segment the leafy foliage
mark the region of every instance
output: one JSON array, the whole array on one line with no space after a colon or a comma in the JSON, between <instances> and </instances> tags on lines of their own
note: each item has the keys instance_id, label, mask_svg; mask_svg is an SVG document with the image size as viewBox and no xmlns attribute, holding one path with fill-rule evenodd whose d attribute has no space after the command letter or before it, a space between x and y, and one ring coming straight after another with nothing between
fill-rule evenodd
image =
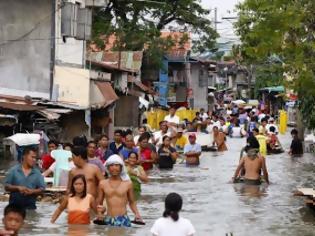
<instances>
[{"instance_id":1,"label":"leafy foliage","mask_svg":"<svg viewBox=\"0 0 315 236\"><path fill-rule=\"evenodd\" d=\"M211 26L211 22L208 19L209 10L204 9L200 4L200 0L166 0L162 1L156 0L109 0L108 4L105 8L94 11L93 15L92 38L100 47L105 47L103 38L114 34L118 39L115 43L115 50L141 50L146 49L149 56L153 57L153 61L160 57L166 51L172 47L174 43L174 39L167 38L163 39L160 38L161 32L169 26L176 23L180 27L183 32L191 32L198 37L193 39L194 50L201 51L207 50L213 48L217 34ZM189 39L183 36L177 43L182 44Z\"/></svg>"},{"instance_id":2,"label":"leafy foliage","mask_svg":"<svg viewBox=\"0 0 315 236\"><path fill-rule=\"evenodd\" d=\"M139 200L141 196L141 184L136 176L130 175L130 178L132 182L133 186L134 193L136 200Z\"/></svg>"},{"instance_id":3,"label":"leafy foliage","mask_svg":"<svg viewBox=\"0 0 315 236\"><path fill-rule=\"evenodd\" d=\"M256 77L255 84L255 92L256 96L258 94L258 90L265 87L269 87L281 85L283 84L283 69L281 65L277 64L264 64L262 65L256 66L256 70L255 73Z\"/></svg>"},{"instance_id":4,"label":"leafy foliage","mask_svg":"<svg viewBox=\"0 0 315 236\"><path fill-rule=\"evenodd\" d=\"M282 70L293 77L293 81L288 84L298 93L300 100L300 108L306 124L309 128L315 128L315 117L309 112L309 108L314 108L314 104L310 104L315 100L315 78L314 80L315 66L315 1L311 0L275 0L271 1L267 0L246 0L238 5L239 19L235 26L242 42L242 46L240 48L242 61L246 63L263 64L273 55L277 55L281 62L282 68L275 73L271 70L271 74L276 74ZM264 70L269 69L266 65Z\"/></svg>"}]
</instances>

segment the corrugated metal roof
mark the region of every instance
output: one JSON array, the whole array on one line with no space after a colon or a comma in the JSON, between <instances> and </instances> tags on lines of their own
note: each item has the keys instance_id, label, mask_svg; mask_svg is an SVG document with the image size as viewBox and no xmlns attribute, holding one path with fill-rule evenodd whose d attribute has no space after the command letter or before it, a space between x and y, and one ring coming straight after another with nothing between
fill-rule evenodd
<instances>
[{"instance_id":1,"label":"corrugated metal roof","mask_svg":"<svg viewBox=\"0 0 315 236\"><path fill-rule=\"evenodd\" d=\"M41 109L44 107L37 106L37 102L32 101L32 99L30 98L18 97L14 96L0 95L0 107L7 109L19 111L32 111Z\"/></svg>"},{"instance_id":2,"label":"corrugated metal roof","mask_svg":"<svg viewBox=\"0 0 315 236\"><path fill-rule=\"evenodd\" d=\"M7 109L19 111L33 111L38 110L43 108L44 107L35 106L37 105L21 104L17 104L9 102L0 102L0 107Z\"/></svg>"},{"instance_id":3,"label":"corrugated metal roof","mask_svg":"<svg viewBox=\"0 0 315 236\"><path fill-rule=\"evenodd\" d=\"M50 108L46 108L48 109L43 109L36 112L43 116L49 120L58 120L60 118L61 114L66 114L72 112L72 110L70 109L60 109Z\"/></svg>"},{"instance_id":4,"label":"corrugated metal roof","mask_svg":"<svg viewBox=\"0 0 315 236\"><path fill-rule=\"evenodd\" d=\"M39 103L40 105L51 106L56 106L70 109L77 110L83 110L87 108L81 107L76 105L63 102L47 101L40 101Z\"/></svg>"},{"instance_id":5,"label":"corrugated metal roof","mask_svg":"<svg viewBox=\"0 0 315 236\"><path fill-rule=\"evenodd\" d=\"M143 52L141 51L131 51L111 52L107 52L101 51L103 52L88 52L87 59L87 61L89 61L93 64L100 66L107 69L114 70L129 72L137 73L140 71L142 64Z\"/></svg>"},{"instance_id":6,"label":"corrugated metal roof","mask_svg":"<svg viewBox=\"0 0 315 236\"><path fill-rule=\"evenodd\" d=\"M96 84L101 92L104 98L105 106L107 106L114 102L115 101L119 99L119 98L116 94L110 83L106 82L96 82Z\"/></svg>"},{"instance_id":7,"label":"corrugated metal roof","mask_svg":"<svg viewBox=\"0 0 315 236\"><path fill-rule=\"evenodd\" d=\"M109 64L108 64L104 62L92 61L91 59L91 64L101 67L105 69L107 69L113 71L118 71L125 72L136 73L136 71L125 68L120 67L119 69L117 65Z\"/></svg>"},{"instance_id":8,"label":"corrugated metal roof","mask_svg":"<svg viewBox=\"0 0 315 236\"><path fill-rule=\"evenodd\" d=\"M91 107L98 108L102 107L106 107L113 103L114 102L119 99L114 90L109 82L105 82L93 81L91 82L90 93L90 97Z\"/></svg>"},{"instance_id":9,"label":"corrugated metal roof","mask_svg":"<svg viewBox=\"0 0 315 236\"><path fill-rule=\"evenodd\" d=\"M128 74L127 80L128 82L133 83L137 86L142 90L147 93L151 94L155 94L156 92L151 88L141 82L142 81L137 80L135 76L129 75Z\"/></svg>"}]
</instances>

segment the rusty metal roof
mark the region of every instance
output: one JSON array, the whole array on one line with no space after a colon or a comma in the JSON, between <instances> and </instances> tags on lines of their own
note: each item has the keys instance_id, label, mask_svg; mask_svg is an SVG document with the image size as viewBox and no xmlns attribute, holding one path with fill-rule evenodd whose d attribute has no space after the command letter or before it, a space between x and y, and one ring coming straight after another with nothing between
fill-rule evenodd
<instances>
[{"instance_id":1,"label":"rusty metal roof","mask_svg":"<svg viewBox=\"0 0 315 236\"><path fill-rule=\"evenodd\" d=\"M106 107L113 103L114 102L119 99L114 90L109 82L92 81L91 83L90 92L90 99L91 107L93 108L97 108Z\"/></svg>"},{"instance_id":2,"label":"rusty metal roof","mask_svg":"<svg viewBox=\"0 0 315 236\"><path fill-rule=\"evenodd\" d=\"M134 76L130 75L127 76L127 81L133 83L143 91L150 94L155 94L155 91L151 88L141 82L142 81L136 80L138 79Z\"/></svg>"},{"instance_id":3,"label":"rusty metal roof","mask_svg":"<svg viewBox=\"0 0 315 236\"><path fill-rule=\"evenodd\" d=\"M119 99L119 98L116 94L110 83L106 82L96 82L96 84L101 92L104 98L105 104L105 106L111 105L110 104Z\"/></svg>"},{"instance_id":4,"label":"rusty metal roof","mask_svg":"<svg viewBox=\"0 0 315 236\"><path fill-rule=\"evenodd\" d=\"M87 57L87 61L89 61L93 64L100 66L106 69L122 71L136 73L140 72L140 71L142 64L143 52L141 51L136 51L106 52L102 51L100 52L88 52Z\"/></svg>"},{"instance_id":5,"label":"rusty metal roof","mask_svg":"<svg viewBox=\"0 0 315 236\"><path fill-rule=\"evenodd\" d=\"M104 62L100 62L94 61L91 60L91 64L98 66L111 71L116 71L127 72L134 73L138 72L130 69L124 68L122 67L118 68L118 66L113 64L108 64Z\"/></svg>"},{"instance_id":6,"label":"rusty metal roof","mask_svg":"<svg viewBox=\"0 0 315 236\"><path fill-rule=\"evenodd\" d=\"M19 111L33 111L43 109L44 107L37 106L37 102L32 101L31 98L27 98L21 97L12 96L0 95L0 107L2 108Z\"/></svg>"},{"instance_id":7,"label":"rusty metal roof","mask_svg":"<svg viewBox=\"0 0 315 236\"><path fill-rule=\"evenodd\" d=\"M44 107L40 107L36 105L22 104L17 104L9 102L0 102L0 107L7 109L19 111L33 111L42 109Z\"/></svg>"}]
</instances>

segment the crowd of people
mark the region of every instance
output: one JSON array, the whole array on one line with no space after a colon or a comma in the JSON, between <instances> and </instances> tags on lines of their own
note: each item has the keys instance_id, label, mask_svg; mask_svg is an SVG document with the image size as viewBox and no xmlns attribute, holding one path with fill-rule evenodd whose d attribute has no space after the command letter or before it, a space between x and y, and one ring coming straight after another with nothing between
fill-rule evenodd
<instances>
[{"instance_id":1,"label":"crowd of people","mask_svg":"<svg viewBox=\"0 0 315 236\"><path fill-rule=\"evenodd\" d=\"M124 227L130 227L132 223L139 224L145 224L137 207L137 201L141 196L141 185L149 182L150 169L157 168L170 171L176 163L184 163L188 166L199 166L203 147L197 142L199 134L207 134L214 151L223 152L227 150L226 139L231 138L246 138L247 143L241 153L239 164L232 179L233 182L242 182L246 184L258 185L264 182L269 183L268 173L265 158L268 153L275 153L283 151L277 135L279 130L275 122L275 118L265 113L263 109L253 107L246 109L232 104L227 107L206 113L202 108L192 121L185 119L181 121L176 114L176 109L171 107L167 116L159 124L159 131L152 132L148 125L143 125L135 132L131 130L115 130L112 142L107 135L102 135L96 139L88 141L85 137L75 137L72 143L61 144L52 140L48 142L48 153L43 155L38 162L37 151L33 146L24 148L22 161L9 170L5 179L5 190L10 193L9 204L4 213L4 222L5 230L16 233L26 217L24 209L36 209L36 197L44 193L45 185L44 177L54 175L58 168L58 161L53 154L55 150L64 150L67 157L66 164L69 171L67 180L66 193L60 204L51 217L51 223L56 222L60 214L67 208L68 224L90 224L92 211L95 216L94 224ZM165 200L165 211L162 218L157 220L150 231L154 236L167 235L194 235L195 230L189 220L179 217L178 213L182 207L182 198L177 193L170 193ZM296 156L303 154L303 149L296 130L292 130L293 139L289 153ZM10 227L10 217L16 217L20 223ZM128 204L135 217L132 221L127 214ZM9 233L5 235L15 235Z\"/></svg>"}]
</instances>

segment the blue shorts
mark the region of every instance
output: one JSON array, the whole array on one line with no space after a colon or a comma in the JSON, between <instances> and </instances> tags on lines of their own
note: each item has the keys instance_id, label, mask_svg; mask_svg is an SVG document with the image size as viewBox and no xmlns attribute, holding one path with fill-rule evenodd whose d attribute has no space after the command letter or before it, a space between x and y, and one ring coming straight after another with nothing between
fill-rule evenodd
<instances>
[{"instance_id":1,"label":"blue shorts","mask_svg":"<svg viewBox=\"0 0 315 236\"><path fill-rule=\"evenodd\" d=\"M114 217L106 216L104 220L105 225L107 225L119 227L131 227L131 223L130 218L126 215L122 216L118 216Z\"/></svg>"}]
</instances>

